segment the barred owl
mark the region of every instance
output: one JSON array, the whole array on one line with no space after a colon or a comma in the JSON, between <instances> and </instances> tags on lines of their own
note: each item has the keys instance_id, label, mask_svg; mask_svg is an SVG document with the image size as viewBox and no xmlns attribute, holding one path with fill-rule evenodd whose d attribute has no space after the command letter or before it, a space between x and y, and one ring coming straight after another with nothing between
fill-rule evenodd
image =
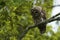
<instances>
[{"instance_id":1,"label":"barred owl","mask_svg":"<svg viewBox=\"0 0 60 40\"><path fill-rule=\"evenodd\" d=\"M46 20L46 16L44 10L41 8L43 7L37 6L33 7L31 10L31 14L35 24L37 24L41 22L42 21ZM41 34L45 33L46 29L46 24L41 24L43 25L38 25L38 29L39 29Z\"/></svg>"}]
</instances>

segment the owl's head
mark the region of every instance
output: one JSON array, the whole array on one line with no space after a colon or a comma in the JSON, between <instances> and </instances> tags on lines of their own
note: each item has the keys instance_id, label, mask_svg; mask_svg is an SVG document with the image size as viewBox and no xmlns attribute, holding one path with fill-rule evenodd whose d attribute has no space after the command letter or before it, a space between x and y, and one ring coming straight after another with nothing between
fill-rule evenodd
<instances>
[{"instance_id":1,"label":"owl's head","mask_svg":"<svg viewBox=\"0 0 60 40\"><path fill-rule=\"evenodd\" d=\"M41 14L42 8L43 7L38 6L34 6L31 10L32 13L31 14L35 16L37 16Z\"/></svg>"},{"instance_id":2,"label":"owl's head","mask_svg":"<svg viewBox=\"0 0 60 40\"><path fill-rule=\"evenodd\" d=\"M37 12L41 12L42 11L42 7L38 6L34 6L31 10L32 11L35 13Z\"/></svg>"}]
</instances>

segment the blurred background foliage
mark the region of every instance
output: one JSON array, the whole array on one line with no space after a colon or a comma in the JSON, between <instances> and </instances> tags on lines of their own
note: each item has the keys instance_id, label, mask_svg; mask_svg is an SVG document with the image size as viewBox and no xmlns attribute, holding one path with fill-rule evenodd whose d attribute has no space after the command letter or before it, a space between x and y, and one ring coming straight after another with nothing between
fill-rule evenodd
<instances>
[{"instance_id":1,"label":"blurred background foliage","mask_svg":"<svg viewBox=\"0 0 60 40\"><path fill-rule=\"evenodd\" d=\"M32 25L34 24L31 14L31 12L30 11L33 5L33 2L36 0L0 0L0 40L19 40L19 37L21 33L22 33L27 26ZM47 25L46 31L47 32L42 35L40 33L38 28L36 27L37 28L30 29L26 35L22 40L60 40L60 35L59 37L60 31L59 33L60 27L56 33L54 33L51 26ZM49 7L53 5L52 4L53 0L44 0L44 4L41 4L41 0L37 0L35 5L38 6L42 6L45 11L46 11L46 17L49 18L51 14L51 9L53 9Z\"/></svg>"}]
</instances>

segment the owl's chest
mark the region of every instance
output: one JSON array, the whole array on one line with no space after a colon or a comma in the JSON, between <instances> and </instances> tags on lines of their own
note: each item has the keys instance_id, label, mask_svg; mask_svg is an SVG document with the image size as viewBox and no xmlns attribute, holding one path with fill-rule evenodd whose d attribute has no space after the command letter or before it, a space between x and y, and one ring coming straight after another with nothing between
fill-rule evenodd
<instances>
[{"instance_id":1,"label":"owl's chest","mask_svg":"<svg viewBox=\"0 0 60 40\"><path fill-rule=\"evenodd\" d=\"M37 24L43 21L45 19L43 19L41 14L35 13L33 16L34 22Z\"/></svg>"},{"instance_id":2,"label":"owl's chest","mask_svg":"<svg viewBox=\"0 0 60 40\"><path fill-rule=\"evenodd\" d=\"M38 24L44 20L43 18L37 17L39 18L35 18L34 21L35 24Z\"/></svg>"}]
</instances>

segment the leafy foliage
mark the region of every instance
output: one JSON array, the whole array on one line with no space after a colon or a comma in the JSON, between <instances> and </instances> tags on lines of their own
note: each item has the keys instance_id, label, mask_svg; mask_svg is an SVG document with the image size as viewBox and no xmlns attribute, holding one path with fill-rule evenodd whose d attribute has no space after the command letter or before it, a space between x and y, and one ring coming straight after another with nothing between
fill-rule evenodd
<instances>
[{"instance_id":1,"label":"leafy foliage","mask_svg":"<svg viewBox=\"0 0 60 40\"><path fill-rule=\"evenodd\" d=\"M1 0L0 3L0 40L19 40L19 37L20 35L24 30L27 26L35 24L33 22L33 21L30 10L31 10L31 9L33 5L32 5L34 1L35 0ZM34 28L30 30L29 31L26 35L22 40L59 40L60 36L59 35L59 30L56 34L50 29L52 29L50 25L50 27L47 26L47 30L45 34L41 35L40 36L39 29L38 28ZM51 17L49 16L49 12L51 12L51 8L48 8L48 6L52 6L52 0L47 1L49 0L45 0L43 5L41 5L47 13L46 12L47 18ZM36 4L36 5L40 6L41 2L41 0L38 0ZM38 1L39 1L39 2L38 3Z\"/></svg>"}]
</instances>

